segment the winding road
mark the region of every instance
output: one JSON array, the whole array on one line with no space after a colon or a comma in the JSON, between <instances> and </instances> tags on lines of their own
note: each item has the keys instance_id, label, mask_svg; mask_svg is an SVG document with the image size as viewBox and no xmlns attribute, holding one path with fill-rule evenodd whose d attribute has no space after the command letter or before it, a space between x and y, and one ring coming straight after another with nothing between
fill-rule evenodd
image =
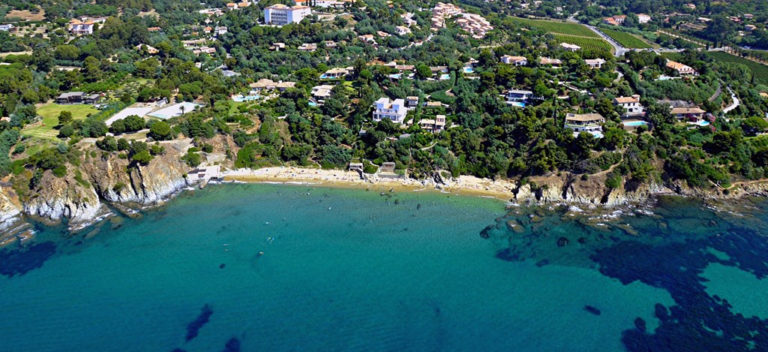
<instances>
[{"instance_id":1,"label":"winding road","mask_svg":"<svg viewBox=\"0 0 768 352\"><path fill-rule=\"evenodd\" d=\"M723 109L723 113L726 114L734 110L740 106L740 102L738 98L731 88L727 87L728 92L732 95L731 96L733 102L727 107Z\"/></svg>"}]
</instances>

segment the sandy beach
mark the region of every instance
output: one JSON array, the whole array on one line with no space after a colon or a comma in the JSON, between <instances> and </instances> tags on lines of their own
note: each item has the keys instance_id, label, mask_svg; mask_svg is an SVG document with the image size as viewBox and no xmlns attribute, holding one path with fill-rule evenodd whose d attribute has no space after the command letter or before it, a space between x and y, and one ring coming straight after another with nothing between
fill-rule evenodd
<instances>
[{"instance_id":1,"label":"sandy beach","mask_svg":"<svg viewBox=\"0 0 768 352\"><path fill-rule=\"evenodd\" d=\"M428 190L470 195L494 197L504 201L508 201L514 198L515 183L510 181L484 179L471 176L461 176L448 180L443 184L438 184L432 180L420 180L404 177L382 177L375 175L366 175L365 179L361 178L359 173L352 171L315 169L291 167L269 167L257 169L242 169L221 171L221 178L227 181L234 181L260 183L301 183L340 187L350 187L379 190L416 191Z\"/></svg>"}]
</instances>

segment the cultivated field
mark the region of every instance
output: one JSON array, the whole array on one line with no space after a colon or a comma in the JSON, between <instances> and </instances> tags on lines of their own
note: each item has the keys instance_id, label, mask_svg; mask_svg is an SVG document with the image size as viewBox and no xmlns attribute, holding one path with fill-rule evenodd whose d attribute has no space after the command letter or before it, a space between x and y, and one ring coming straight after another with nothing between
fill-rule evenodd
<instances>
[{"instance_id":1,"label":"cultivated field","mask_svg":"<svg viewBox=\"0 0 768 352\"><path fill-rule=\"evenodd\" d=\"M568 35L574 36L595 38L599 39L599 36L586 27L580 24L548 20L538 20L518 18L513 18L513 20L527 26L543 30L550 33Z\"/></svg>"},{"instance_id":2,"label":"cultivated field","mask_svg":"<svg viewBox=\"0 0 768 352\"><path fill-rule=\"evenodd\" d=\"M513 18L513 20L524 25L529 27L543 30L554 35L555 39L559 42L569 43L581 46L584 50L604 50L608 52L612 52L612 46L598 35L586 27L580 24L549 20L538 20L518 18Z\"/></svg>"},{"instance_id":3,"label":"cultivated field","mask_svg":"<svg viewBox=\"0 0 768 352\"><path fill-rule=\"evenodd\" d=\"M768 84L768 66L764 65L739 57L723 52L711 52L708 54L718 61L742 64L748 67L752 72L755 77L756 81L763 84Z\"/></svg>"},{"instance_id":4,"label":"cultivated field","mask_svg":"<svg viewBox=\"0 0 768 352\"><path fill-rule=\"evenodd\" d=\"M638 48L640 49L651 48L651 46L643 40L639 38L632 34L626 32L615 30L609 29L605 29L601 28L600 30L621 45L628 48Z\"/></svg>"},{"instance_id":5,"label":"cultivated field","mask_svg":"<svg viewBox=\"0 0 768 352\"><path fill-rule=\"evenodd\" d=\"M564 35L560 34L555 34L555 39L559 42L561 42L578 45L585 50L603 50L608 52L612 52L613 48L609 43L604 40L600 38L588 38L577 36Z\"/></svg>"},{"instance_id":6,"label":"cultivated field","mask_svg":"<svg viewBox=\"0 0 768 352\"><path fill-rule=\"evenodd\" d=\"M96 114L99 110L90 105L79 104L67 105L62 105L52 103L37 107L37 114L42 117L42 121L29 125L22 130L22 135L44 139L54 140L58 134L58 130L54 129L58 124L58 116L63 111L67 111L71 112L74 120L83 120L90 114Z\"/></svg>"}]
</instances>

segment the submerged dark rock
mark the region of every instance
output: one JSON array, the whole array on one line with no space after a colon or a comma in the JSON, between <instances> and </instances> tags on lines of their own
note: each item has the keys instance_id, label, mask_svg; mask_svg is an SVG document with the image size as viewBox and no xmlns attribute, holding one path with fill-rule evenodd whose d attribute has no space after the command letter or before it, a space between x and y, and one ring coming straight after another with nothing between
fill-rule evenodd
<instances>
[{"instance_id":1,"label":"submerged dark rock","mask_svg":"<svg viewBox=\"0 0 768 352\"><path fill-rule=\"evenodd\" d=\"M227 341L227 342L223 351L224 352L237 352L241 351L241 347L240 342L237 338L234 337Z\"/></svg>"},{"instance_id":2,"label":"submerged dark rock","mask_svg":"<svg viewBox=\"0 0 768 352\"><path fill-rule=\"evenodd\" d=\"M639 331L644 332L646 331L646 323L642 318L638 317L639 318L636 318L634 322L635 326Z\"/></svg>"},{"instance_id":3,"label":"submerged dark rock","mask_svg":"<svg viewBox=\"0 0 768 352\"><path fill-rule=\"evenodd\" d=\"M206 324L207 324L213 312L210 306L207 304L202 307L201 312L195 320L191 322L187 325L187 331L186 340L187 342L193 339L198 336L199 330Z\"/></svg>"},{"instance_id":4,"label":"submerged dark rock","mask_svg":"<svg viewBox=\"0 0 768 352\"><path fill-rule=\"evenodd\" d=\"M4 275L10 277L17 275L23 275L33 270L40 268L49 258L55 254L56 250L56 245L52 242L42 242L29 247L11 250L0 250L0 275Z\"/></svg>"},{"instance_id":5,"label":"submerged dark rock","mask_svg":"<svg viewBox=\"0 0 768 352\"><path fill-rule=\"evenodd\" d=\"M589 305L585 305L584 308L584 310L594 315L598 315L597 316L601 315L601 311L597 308L593 306Z\"/></svg>"}]
</instances>

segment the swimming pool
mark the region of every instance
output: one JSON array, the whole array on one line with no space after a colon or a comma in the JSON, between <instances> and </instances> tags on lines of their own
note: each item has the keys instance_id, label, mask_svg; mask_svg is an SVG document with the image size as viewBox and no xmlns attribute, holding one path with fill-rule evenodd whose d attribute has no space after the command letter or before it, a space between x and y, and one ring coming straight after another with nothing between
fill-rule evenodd
<instances>
[{"instance_id":1,"label":"swimming pool","mask_svg":"<svg viewBox=\"0 0 768 352\"><path fill-rule=\"evenodd\" d=\"M450 74L442 74L439 79L442 80L446 80L450 79Z\"/></svg>"},{"instance_id":2,"label":"swimming pool","mask_svg":"<svg viewBox=\"0 0 768 352\"><path fill-rule=\"evenodd\" d=\"M688 122L689 124L698 126L703 127L709 126L710 124L710 122L705 120L698 120L700 121L692 122Z\"/></svg>"},{"instance_id":3,"label":"swimming pool","mask_svg":"<svg viewBox=\"0 0 768 352\"><path fill-rule=\"evenodd\" d=\"M237 95L232 97L232 100L236 102L245 102L258 100L261 97L258 95L249 95L245 96L241 95Z\"/></svg>"},{"instance_id":4,"label":"swimming pool","mask_svg":"<svg viewBox=\"0 0 768 352\"><path fill-rule=\"evenodd\" d=\"M527 103L521 102L508 102L509 105L522 108L525 108L526 104Z\"/></svg>"},{"instance_id":5,"label":"swimming pool","mask_svg":"<svg viewBox=\"0 0 768 352\"><path fill-rule=\"evenodd\" d=\"M468 74L474 73L474 69L471 67L464 67L463 72L466 73L470 73Z\"/></svg>"},{"instance_id":6,"label":"swimming pool","mask_svg":"<svg viewBox=\"0 0 768 352\"><path fill-rule=\"evenodd\" d=\"M632 127L647 126L650 124L646 121L638 120L634 120L630 121L625 121L624 120L623 125L627 127Z\"/></svg>"}]
</instances>

